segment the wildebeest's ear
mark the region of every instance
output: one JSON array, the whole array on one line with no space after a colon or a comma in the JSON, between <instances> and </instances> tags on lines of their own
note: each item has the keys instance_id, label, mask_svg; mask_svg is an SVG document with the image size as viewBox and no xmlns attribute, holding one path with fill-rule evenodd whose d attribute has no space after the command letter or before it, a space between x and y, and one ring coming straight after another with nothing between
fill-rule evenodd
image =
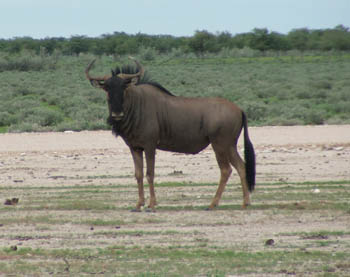
<instances>
[{"instance_id":1,"label":"wildebeest's ear","mask_svg":"<svg viewBox=\"0 0 350 277\"><path fill-rule=\"evenodd\" d=\"M104 83L106 83L102 80L97 80L94 79L90 80L91 85L97 88L102 88L104 87Z\"/></svg>"}]
</instances>

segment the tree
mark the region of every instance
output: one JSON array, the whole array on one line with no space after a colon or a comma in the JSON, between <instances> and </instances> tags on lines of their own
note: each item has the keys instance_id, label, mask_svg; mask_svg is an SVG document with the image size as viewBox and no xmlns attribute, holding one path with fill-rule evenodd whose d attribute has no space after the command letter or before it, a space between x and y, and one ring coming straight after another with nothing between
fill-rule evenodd
<instances>
[{"instance_id":1,"label":"tree","mask_svg":"<svg viewBox=\"0 0 350 277\"><path fill-rule=\"evenodd\" d=\"M323 50L329 51L330 50L337 50L346 51L350 50L350 34L349 29L343 26L344 25L339 25L334 28L335 29L330 29L325 31L320 42L320 49Z\"/></svg>"},{"instance_id":2,"label":"tree","mask_svg":"<svg viewBox=\"0 0 350 277\"><path fill-rule=\"evenodd\" d=\"M45 48L48 54L52 54L54 51L62 48L62 45L65 40L65 38L45 38L40 41L40 46Z\"/></svg>"},{"instance_id":3,"label":"tree","mask_svg":"<svg viewBox=\"0 0 350 277\"><path fill-rule=\"evenodd\" d=\"M232 35L228 32L222 32L217 35L217 42L218 46L220 49L227 48L233 48L233 44Z\"/></svg>"},{"instance_id":4,"label":"tree","mask_svg":"<svg viewBox=\"0 0 350 277\"><path fill-rule=\"evenodd\" d=\"M241 49L245 47L249 47L249 44L252 38L253 34L251 33L241 33L243 34L238 34L232 38L232 42L234 47Z\"/></svg>"},{"instance_id":5,"label":"tree","mask_svg":"<svg viewBox=\"0 0 350 277\"><path fill-rule=\"evenodd\" d=\"M72 36L67 46L68 48L65 50L67 51L71 54L77 54L84 53L89 51L89 41L87 37L85 36Z\"/></svg>"},{"instance_id":6,"label":"tree","mask_svg":"<svg viewBox=\"0 0 350 277\"><path fill-rule=\"evenodd\" d=\"M307 50L309 42L310 32L307 28L304 28L300 29L295 29L288 33L287 38L292 49L295 49L303 51L303 50Z\"/></svg>"},{"instance_id":7,"label":"tree","mask_svg":"<svg viewBox=\"0 0 350 277\"><path fill-rule=\"evenodd\" d=\"M190 50L198 55L202 55L206 52L217 52L220 50L217 43L215 35L212 34L205 30L201 31L196 31L194 36L189 40L189 46Z\"/></svg>"},{"instance_id":8,"label":"tree","mask_svg":"<svg viewBox=\"0 0 350 277\"><path fill-rule=\"evenodd\" d=\"M270 32L265 28L261 29L255 28L252 33L250 37L248 46L253 49L256 49L261 51L272 50L288 50L290 47L287 41L285 36L276 32Z\"/></svg>"},{"instance_id":9,"label":"tree","mask_svg":"<svg viewBox=\"0 0 350 277\"><path fill-rule=\"evenodd\" d=\"M270 48L269 35L268 36L269 33L267 29L265 28L262 29L256 28L253 30L253 34L250 40L249 45L250 48L255 49L262 51L268 50Z\"/></svg>"}]
</instances>

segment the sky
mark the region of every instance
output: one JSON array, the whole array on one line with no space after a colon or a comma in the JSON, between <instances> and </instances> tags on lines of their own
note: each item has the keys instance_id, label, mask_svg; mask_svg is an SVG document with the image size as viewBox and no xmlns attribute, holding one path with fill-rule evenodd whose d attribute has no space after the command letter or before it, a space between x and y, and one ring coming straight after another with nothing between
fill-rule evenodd
<instances>
[{"instance_id":1,"label":"sky","mask_svg":"<svg viewBox=\"0 0 350 277\"><path fill-rule=\"evenodd\" d=\"M134 34L141 33L155 35L191 36L198 30L206 30L212 33L223 32L228 32L233 35L250 32L255 28L266 28L270 31L286 34L292 30L300 28L319 29L333 28L340 24L350 28L350 0L122 0L1 0L0 5L0 39L9 39L17 37L30 37L38 39L53 37L61 37L82 36L95 37L116 32L124 32L128 34Z\"/></svg>"}]
</instances>

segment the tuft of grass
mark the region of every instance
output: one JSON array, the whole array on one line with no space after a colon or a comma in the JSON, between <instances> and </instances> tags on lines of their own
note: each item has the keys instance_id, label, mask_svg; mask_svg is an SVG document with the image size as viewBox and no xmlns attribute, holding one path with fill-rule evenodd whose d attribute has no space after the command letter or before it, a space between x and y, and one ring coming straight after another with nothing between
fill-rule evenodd
<instances>
[{"instance_id":1,"label":"tuft of grass","mask_svg":"<svg viewBox=\"0 0 350 277\"><path fill-rule=\"evenodd\" d=\"M114 210L117 208L116 207L110 204L108 204L102 201L90 200L92 201L82 200L78 200L74 199L76 200L61 201L56 203L52 205L44 206L39 206L38 209L57 210L62 211L62 210L66 211L81 210Z\"/></svg>"},{"instance_id":2,"label":"tuft of grass","mask_svg":"<svg viewBox=\"0 0 350 277\"><path fill-rule=\"evenodd\" d=\"M123 220L110 220L96 219L93 219L89 220L84 220L80 221L80 224L82 224L94 226L117 226L124 225L127 223Z\"/></svg>"},{"instance_id":3,"label":"tuft of grass","mask_svg":"<svg viewBox=\"0 0 350 277\"><path fill-rule=\"evenodd\" d=\"M350 235L350 230L349 232L343 231L334 231L322 230L318 230L320 231L312 232L292 232L282 233L279 235L288 236L298 236L302 238L314 238L330 236L343 236Z\"/></svg>"},{"instance_id":4,"label":"tuft of grass","mask_svg":"<svg viewBox=\"0 0 350 277\"><path fill-rule=\"evenodd\" d=\"M3 219L1 219L1 224L5 225L18 224L22 224L33 225L40 224L51 225L64 224L70 221L67 219L60 218L54 217L47 215L38 215L40 216L35 216L15 217L10 217Z\"/></svg>"},{"instance_id":5,"label":"tuft of grass","mask_svg":"<svg viewBox=\"0 0 350 277\"><path fill-rule=\"evenodd\" d=\"M8 131L8 127L6 126L0 126L0 133L7 133Z\"/></svg>"}]
</instances>

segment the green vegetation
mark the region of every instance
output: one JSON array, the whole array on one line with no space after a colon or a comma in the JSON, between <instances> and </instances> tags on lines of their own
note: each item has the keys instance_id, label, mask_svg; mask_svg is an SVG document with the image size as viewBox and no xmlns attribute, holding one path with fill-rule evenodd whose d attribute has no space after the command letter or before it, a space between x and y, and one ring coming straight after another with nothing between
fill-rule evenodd
<instances>
[{"instance_id":1,"label":"green vegetation","mask_svg":"<svg viewBox=\"0 0 350 277\"><path fill-rule=\"evenodd\" d=\"M224 55L218 54L200 58L183 53L179 56L157 55L150 60L137 56L154 79L178 96L189 96L193 97L214 96L223 97L235 102L247 112L250 125L285 125L308 124L342 124L350 122L350 82L347 75L350 70L350 55L342 53L298 53L294 55L280 55L276 52L268 56L260 54L247 57L239 53L229 53ZM4 58L0 65L0 82L2 87L0 97L0 132L87 130L106 129L107 106L104 92L93 88L85 78L84 69L95 56L88 54L76 56L32 55L26 51L15 57ZM129 62L126 56L118 57L100 56L93 73L99 75L107 75L114 66Z\"/></svg>"},{"instance_id":2,"label":"green vegetation","mask_svg":"<svg viewBox=\"0 0 350 277\"><path fill-rule=\"evenodd\" d=\"M251 125L341 124L350 123L350 83L348 76L350 69L350 33L347 27L340 25L332 29L310 30L305 28L292 30L286 36L266 29L255 29L251 32L233 36L226 32L214 34L204 31L198 31L191 37L174 37L165 35L155 36L143 34L130 35L123 33L106 34L96 38L77 36L69 38L48 38L39 40L28 37L16 38L8 40L0 39L0 133L6 132L84 130L106 129L107 106L104 93L91 87L84 75L84 69L92 59L99 58L93 73L101 75L108 74L113 67L130 62L127 58L130 54L135 56L146 68L154 79L176 95L193 97L214 96L223 97L235 102L246 111Z\"/></svg>"},{"instance_id":3,"label":"green vegetation","mask_svg":"<svg viewBox=\"0 0 350 277\"><path fill-rule=\"evenodd\" d=\"M34 51L35 53L40 55L61 53L65 55L75 55L83 53L90 53L96 55L112 55L116 54L120 55L142 53L147 57L151 58L155 51L162 54L193 53L197 55L203 55L207 53L215 53L224 52L230 50L249 49L266 52L267 51L283 51L296 50L303 51L307 50L328 51L332 50L341 51L346 51L350 50L350 35L349 28L343 25L339 25L332 29L311 29L304 28L291 30L288 34L282 34L263 28L255 28L251 32L233 35L228 32L219 32L215 34L209 32L205 30L199 30L191 37L175 37L168 35L150 35L139 33L135 35L131 35L121 32L116 32L112 34L104 34L99 37L94 38L83 36L74 36L70 38L56 38L34 39L27 37L19 37L8 40L0 40L0 52L4 52L12 54L17 54L24 50Z\"/></svg>"},{"instance_id":4,"label":"green vegetation","mask_svg":"<svg viewBox=\"0 0 350 277\"><path fill-rule=\"evenodd\" d=\"M215 249L171 248L167 249L154 247L144 249L138 247L130 248L117 245L101 249L51 250L24 248L16 252L6 249L0 251L1 256L13 261L9 263L0 262L3 273L27 274L29 273L50 275L63 274L102 274L122 276L193 276L197 275L210 276L224 276L231 273L242 275L255 273L260 274L278 274L295 275L301 272L311 272L320 274L330 272L350 270L348 264L340 262L347 258L347 252L340 252L334 255L330 255L321 251L274 251L249 253L238 251ZM323 264L328 266L318 267ZM20 260L15 262L12 260Z\"/></svg>"}]
</instances>

